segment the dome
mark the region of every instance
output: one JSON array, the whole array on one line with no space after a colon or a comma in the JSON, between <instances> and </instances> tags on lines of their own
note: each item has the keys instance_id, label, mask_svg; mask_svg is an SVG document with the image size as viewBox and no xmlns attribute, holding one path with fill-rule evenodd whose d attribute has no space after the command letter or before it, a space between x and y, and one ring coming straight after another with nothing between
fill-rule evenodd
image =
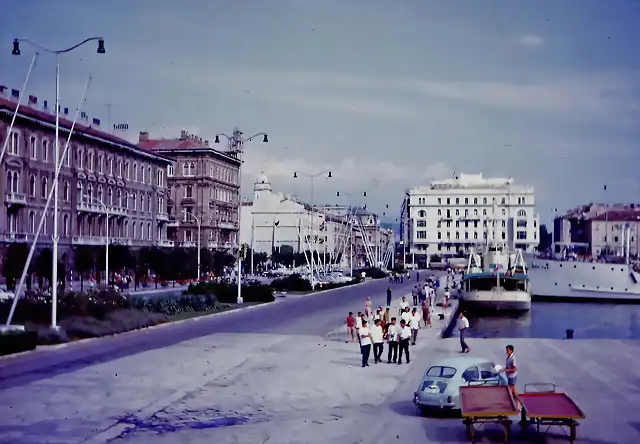
<instances>
[{"instance_id":1,"label":"dome","mask_svg":"<svg viewBox=\"0 0 640 444\"><path fill-rule=\"evenodd\" d=\"M267 191L271 192L271 185L267 177L262 173L257 177L255 182L254 183L254 192Z\"/></svg>"},{"instance_id":2,"label":"dome","mask_svg":"<svg viewBox=\"0 0 640 444\"><path fill-rule=\"evenodd\" d=\"M267 177L262 172L257 178L255 182L255 184L261 184L265 185L270 183Z\"/></svg>"}]
</instances>

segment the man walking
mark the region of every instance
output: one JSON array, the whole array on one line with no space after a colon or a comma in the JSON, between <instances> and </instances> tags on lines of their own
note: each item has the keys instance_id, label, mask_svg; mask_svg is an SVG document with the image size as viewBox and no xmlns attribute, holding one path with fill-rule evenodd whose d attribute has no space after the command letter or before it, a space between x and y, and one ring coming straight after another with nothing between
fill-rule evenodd
<instances>
[{"instance_id":1,"label":"man walking","mask_svg":"<svg viewBox=\"0 0 640 444\"><path fill-rule=\"evenodd\" d=\"M416 306L418 305L418 287L416 284L412 290L412 297L413 305Z\"/></svg>"},{"instance_id":2,"label":"man walking","mask_svg":"<svg viewBox=\"0 0 640 444\"><path fill-rule=\"evenodd\" d=\"M410 326L412 333L412 345L416 345L417 337L420 326L420 319L421 319L420 315L417 311L417 309L415 306L412 310L409 327Z\"/></svg>"},{"instance_id":3,"label":"man walking","mask_svg":"<svg viewBox=\"0 0 640 444\"><path fill-rule=\"evenodd\" d=\"M514 353L514 345L506 345L506 354L507 354L505 366L501 371L506 373L508 384L509 389L513 397L516 402L517 407L520 412L521 409L520 403L517 395L517 390L516 386L517 380L517 370L516 359Z\"/></svg>"},{"instance_id":4,"label":"man walking","mask_svg":"<svg viewBox=\"0 0 640 444\"><path fill-rule=\"evenodd\" d=\"M353 315L353 312L349 312L349 313L346 319L347 331L347 341L345 342L348 342L349 337L351 338L351 342L355 342L356 336L355 328L356 324L356 321Z\"/></svg>"},{"instance_id":5,"label":"man walking","mask_svg":"<svg viewBox=\"0 0 640 444\"><path fill-rule=\"evenodd\" d=\"M398 343L399 336L398 331L398 327L396 324L396 318L392 316L390 325L388 327L387 335L389 351L388 349L388 359L387 363L397 363Z\"/></svg>"},{"instance_id":6,"label":"man walking","mask_svg":"<svg viewBox=\"0 0 640 444\"><path fill-rule=\"evenodd\" d=\"M377 319L374 326L371 329L371 338L373 343L374 359L375 364L382 362L381 358L383 351L384 337L383 330L380 319Z\"/></svg>"},{"instance_id":7,"label":"man walking","mask_svg":"<svg viewBox=\"0 0 640 444\"><path fill-rule=\"evenodd\" d=\"M391 304L392 296L392 291L390 287L388 287L386 293L386 304L388 308Z\"/></svg>"},{"instance_id":8,"label":"man walking","mask_svg":"<svg viewBox=\"0 0 640 444\"><path fill-rule=\"evenodd\" d=\"M367 325L367 321L363 319L362 322L362 326L360 329L360 342L362 358L362 367L369 367L368 360L370 355L372 344L371 333Z\"/></svg>"},{"instance_id":9,"label":"man walking","mask_svg":"<svg viewBox=\"0 0 640 444\"><path fill-rule=\"evenodd\" d=\"M411 330L404 320L401 320L400 324L399 337L399 342L398 349L399 347L398 365L402 364L402 360L403 354L405 355L407 364L410 363L410 358L409 345L412 334Z\"/></svg>"},{"instance_id":10,"label":"man walking","mask_svg":"<svg viewBox=\"0 0 640 444\"><path fill-rule=\"evenodd\" d=\"M404 296L403 295L400 303L400 307L399 314L402 315L409 306L408 302L406 301L406 297Z\"/></svg>"},{"instance_id":11,"label":"man walking","mask_svg":"<svg viewBox=\"0 0 640 444\"><path fill-rule=\"evenodd\" d=\"M466 333L470 325L468 319L465 317L464 312L461 311L459 315L458 327L460 336L461 353L469 353L470 349L465 341Z\"/></svg>"}]
</instances>

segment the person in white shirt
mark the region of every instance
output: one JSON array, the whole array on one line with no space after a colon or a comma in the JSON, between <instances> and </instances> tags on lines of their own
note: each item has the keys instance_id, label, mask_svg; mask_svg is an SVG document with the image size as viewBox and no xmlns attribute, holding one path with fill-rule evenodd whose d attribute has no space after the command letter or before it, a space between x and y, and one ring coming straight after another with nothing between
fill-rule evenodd
<instances>
[{"instance_id":1,"label":"person in white shirt","mask_svg":"<svg viewBox=\"0 0 640 444\"><path fill-rule=\"evenodd\" d=\"M388 359L387 363L397 363L398 345L399 335L398 326L396 323L396 318L392 316L391 321L388 327L387 332L388 348L389 346L388 355Z\"/></svg>"},{"instance_id":2,"label":"person in white shirt","mask_svg":"<svg viewBox=\"0 0 640 444\"><path fill-rule=\"evenodd\" d=\"M362 319L363 317L362 312L358 312L358 314L356 318L355 329L356 329L356 333L358 340L359 342L360 340L360 334L359 332L362 327Z\"/></svg>"},{"instance_id":3,"label":"person in white shirt","mask_svg":"<svg viewBox=\"0 0 640 444\"><path fill-rule=\"evenodd\" d=\"M371 333L367 325L367 321L363 319L362 322L362 326L360 329L360 342L362 358L362 368L369 366L368 361L370 355L372 344Z\"/></svg>"},{"instance_id":4,"label":"person in white shirt","mask_svg":"<svg viewBox=\"0 0 640 444\"><path fill-rule=\"evenodd\" d=\"M412 310L409 325L412 331L412 345L416 345L416 342L418 333L420 326L421 315L417 312L417 308L414 307Z\"/></svg>"},{"instance_id":5,"label":"person in white shirt","mask_svg":"<svg viewBox=\"0 0 640 444\"><path fill-rule=\"evenodd\" d=\"M403 353L406 357L406 362L410 363L409 343L411 339L412 333L410 328L403 319L400 323L400 328L398 332L399 336L399 348L398 365L402 364Z\"/></svg>"},{"instance_id":6,"label":"person in white shirt","mask_svg":"<svg viewBox=\"0 0 640 444\"><path fill-rule=\"evenodd\" d=\"M458 328L460 335L461 353L469 353L470 349L465 341L466 333L470 325L468 319L465 317L464 312L460 312L458 324Z\"/></svg>"},{"instance_id":7,"label":"person in white shirt","mask_svg":"<svg viewBox=\"0 0 640 444\"><path fill-rule=\"evenodd\" d=\"M411 318L411 314L408 306L403 311L400 317L401 317L401 321L402 319L408 327L410 324Z\"/></svg>"},{"instance_id":8,"label":"person in white shirt","mask_svg":"<svg viewBox=\"0 0 640 444\"><path fill-rule=\"evenodd\" d=\"M400 303L400 313L398 314L402 315L409 306L408 301L407 303L406 298L404 295Z\"/></svg>"},{"instance_id":9,"label":"person in white shirt","mask_svg":"<svg viewBox=\"0 0 640 444\"><path fill-rule=\"evenodd\" d=\"M381 357L383 352L384 336L380 318L375 321L374 327L373 325L370 330L372 342L373 342L374 362L376 364L381 362Z\"/></svg>"}]
</instances>

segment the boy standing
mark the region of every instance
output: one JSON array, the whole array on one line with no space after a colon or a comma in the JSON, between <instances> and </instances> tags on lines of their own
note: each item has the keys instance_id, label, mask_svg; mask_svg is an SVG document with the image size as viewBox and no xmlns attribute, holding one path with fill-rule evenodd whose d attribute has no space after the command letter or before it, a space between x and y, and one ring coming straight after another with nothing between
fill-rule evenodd
<instances>
[{"instance_id":1,"label":"boy standing","mask_svg":"<svg viewBox=\"0 0 640 444\"><path fill-rule=\"evenodd\" d=\"M369 367L368 360L370 355L372 344L371 333L367 325L367 321L363 319L362 322L362 326L359 333L362 358L362 367Z\"/></svg>"},{"instance_id":2,"label":"boy standing","mask_svg":"<svg viewBox=\"0 0 640 444\"><path fill-rule=\"evenodd\" d=\"M371 329L371 338L373 343L374 359L375 364L381 362L381 358L383 351L384 337L383 330L380 319L377 319L374 326Z\"/></svg>"},{"instance_id":3,"label":"boy standing","mask_svg":"<svg viewBox=\"0 0 640 444\"><path fill-rule=\"evenodd\" d=\"M399 337L399 350L398 365L402 364L403 353L405 354L407 363L410 363L410 358L409 345L412 333L411 330L404 320L401 320L400 324Z\"/></svg>"},{"instance_id":4,"label":"boy standing","mask_svg":"<svg viewBox=\"0 0 640 444\"><path fill-rule=\"evenodd\" d=\"M388 359L387 363L397 363L398 343L399 336L398 331L398 327L396 324L396 318L392 316L391 321L388 327L387 332L387 337L389 349L388 352Z\"/></svg>"}]
</instances>

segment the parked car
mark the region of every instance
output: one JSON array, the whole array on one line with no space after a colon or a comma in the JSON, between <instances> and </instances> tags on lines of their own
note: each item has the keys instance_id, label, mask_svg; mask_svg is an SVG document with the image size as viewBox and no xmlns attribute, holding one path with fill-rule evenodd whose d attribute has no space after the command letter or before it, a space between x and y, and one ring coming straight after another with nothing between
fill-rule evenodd
<instances>
[{"instance_id":1,"label":"parked car","mask_svg":"<svg viewBox=\"0 0 640 444\"><path fill-rule=\"evenodd\" d=\"M469 356L458 356L444 359L429 367L421 379L413 398L414 403L422 414L431 409L452 410L457 411L461 409L459 394L459 387L468 385L485 384L506 385L506 380L496 369L494 362L484 358Z\"/></svg>"},{"instance_id":2,"label":"parked car","mask_svg":"<svg viewBox=\"0 0 640 444\"><path fill-rule=\"evenodd\" d=\"M13 292L7 290L7 287L3 285L4 286L0 286L0 301L8 300L12 300L15 296Z\"/></svg>"}]
</instances>

